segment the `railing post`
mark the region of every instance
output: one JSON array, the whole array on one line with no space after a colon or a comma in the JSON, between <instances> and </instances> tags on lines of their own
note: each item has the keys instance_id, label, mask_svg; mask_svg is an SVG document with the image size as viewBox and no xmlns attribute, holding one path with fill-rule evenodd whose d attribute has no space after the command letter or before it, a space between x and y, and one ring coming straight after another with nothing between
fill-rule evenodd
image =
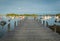
<instances>
[{"instance_id":1,"label":"railing post","mask_svg":"<svg viewBox=\"0 0 60 41\"><path fill-rule=\"evenodd\" d=\"M8 33L10 30L10 20L7 21L9 22L7 26L8 26Z\"/></svg>"},{"instance_id":2,"label":"railing post","mask_svg":"<svg viewBox=\"0 0 60 41\"><path fill-rule=\"evenodd\" d=\"M54 32L56 32L57 28L56 30L56 25L54 25Z\"/></svg>"},{"instance_id":3,"label":"railing post","mask_svg":"<svg viewBox=\"0 0 60 41\"><path fill-rule=\"evenodd\" d=\"M14 23L14 27L16 27L16 20Z\"/></svg>"},{"instance_id":4,"label":"railing post","mask_svg":"<svg viewBox=\"0 0 60 41\"><path fill-rule=\"evenodd\" d=\"M45 25L45 21L43 19L43 25Z\"/></svg>"},{"instance_id":5,"label":"railing post","mask_svg":"<svg viewBox=\"0 0 60 41\"><path fill-rule=\"evenodd\" d=\"M46 19L45 21L45 28L47 26Z\"/></svg>"},{"instance_id":6,"label":"railing post","mask_svg":"<svg viewBox=\"0 0 60 41\"><path fill-rule=\"evenodd\" d=\"M8 33L10 30L10 22L8 25Z\"/></svg>"},{"instance_id":7,"label":"railing post","mask_svg":"<svg viewBox=\"0 0 60 41\"><path fill-rule=\"evenodd\" d=\"M48 22L46 20L46 25L48 28Z\"/></svg>"}]
</instances>

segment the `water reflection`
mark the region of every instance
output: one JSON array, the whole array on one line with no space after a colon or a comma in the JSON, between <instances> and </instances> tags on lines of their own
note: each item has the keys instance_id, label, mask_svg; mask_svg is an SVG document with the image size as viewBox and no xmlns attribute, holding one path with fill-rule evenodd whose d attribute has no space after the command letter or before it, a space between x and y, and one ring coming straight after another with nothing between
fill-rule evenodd
<instances>
[{"instance_id":1,"label":"water reflection","mask_svg":"<svg viewBox=\"0 0 60 41\"><path fill-rule=\"evenodd\" d=\"M56 20L60 21L60 18L56 19L58 18L54 18L57 16L40 16L42 17L38 17L39 21L41 21L42 24L46 25L46 23L49 23L47 24L51 26L55 24L57 25L60 25L60 22L55 22L55 20Z\"/></svg>"},{"instance_id":2,"label":"water reflection","mask_svg":"<svg viewBox=\"0 0 60 41\"><path fill-rule=\"evenodd\" d=\"M18 16L16 17L14 16L14 17L11 17L9 16L10 17L2 16L0 17L0 23L3 20L6 22L6 25L4 25L3 29L2 29L2 26L0 25L0 37L2 37L5 33L8 32L8 29L9 31L13 31L15 27L16 24L16 27L17 27L20 20L22 20L22 18L24 18L24 17L21 18L21 17L18 17ZM48 24L49 26L53 26L55 23L56 25L60 25L60 23L59 22L55 22L56 18L55 18L56 16L39 16L36 18L36 21L38 19L39 22L40 22L46 26ZM29 19L33 19L34 18L29 16ZM8 27L9 25L8 24L10 24L10 28ZM60 21L60 18L59 18L59 21ZM15 24L15 23L17 23Z\"/></svg>"},{"instance_id":3,"label":"water reflection","mask_svg":"<svg viewBox=\"0 0 60 41\"><path fill-rule=\"evenodd\" d=\"M12 18L4 16L1 16L0 22L3 21L7 22L5 23L7 24L3 26L3 29L1 24L0 26L0 37L2 37L4 33L5 35L6 31L7 33L9 28L9 32L10 31L13 31L15 27L15 25L14 27L16 21L16 26L18 26L18 21L20 21L20 18L13 18L12 16ZM9 27L8 23L9 25L10 23L10 29Z\"/></svg>"}]
</instances>

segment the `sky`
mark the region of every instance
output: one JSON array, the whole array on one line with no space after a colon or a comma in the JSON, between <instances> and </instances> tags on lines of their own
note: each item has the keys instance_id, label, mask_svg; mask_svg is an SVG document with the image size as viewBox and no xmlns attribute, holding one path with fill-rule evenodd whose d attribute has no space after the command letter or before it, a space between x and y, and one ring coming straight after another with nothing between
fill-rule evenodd
<instances>
[{"instance_id":1,"label":"sky","mask_svg":"<svg viewBox=\"0 0 60 41\"><path fill-rule=\"evenodd\" d=\"M0 14L15 13L18 14L55 14L60 13L60 0L0 0Z\"/></svg>"}]
</instances>

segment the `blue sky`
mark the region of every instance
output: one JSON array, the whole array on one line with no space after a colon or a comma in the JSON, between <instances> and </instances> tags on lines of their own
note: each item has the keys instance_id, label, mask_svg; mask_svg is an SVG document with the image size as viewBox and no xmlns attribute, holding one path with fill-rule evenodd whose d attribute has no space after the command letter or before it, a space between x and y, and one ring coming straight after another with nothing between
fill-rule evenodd
<instances>
[{"instance_id":1,"label":"blue sky","mask_svg":"<svg viewBox=\"0 0 60 41\"><path fill-rule=\"evenodd\" d=\"M53 14L60 13L60 0L0 0L0 14L15 13L20 14L25 14L23 13L27 14L25 13L30 14L34 13L37 14Z\"/></svg>"}]
</instances>

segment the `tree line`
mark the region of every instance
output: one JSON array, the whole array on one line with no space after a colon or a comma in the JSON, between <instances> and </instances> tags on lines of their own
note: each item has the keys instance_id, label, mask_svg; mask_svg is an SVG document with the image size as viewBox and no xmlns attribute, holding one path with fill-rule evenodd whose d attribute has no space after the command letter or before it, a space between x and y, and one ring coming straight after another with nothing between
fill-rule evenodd
<instances>
[{"instance_id":1,"label":"tree line","mask_svg":"<svg viewBox=\"0 0 60 41\"><path fill-rule=\"evenodd\" d=\"M6 16L39 16L41 15L35 14L17 14L11 13L13 14L6 14ZM60 14L47 14L45 15L56 16L60 16Z\"/></svg>"},{"instance_id":2,"label":"tree line","mask_svg":"<svg viewBox=\"0 0 60 41\"><path fill-rule=\"evenodd\" d=\"M6 16L38 16L38 14L6 14Z\"/></svg>"}]
</instances>

